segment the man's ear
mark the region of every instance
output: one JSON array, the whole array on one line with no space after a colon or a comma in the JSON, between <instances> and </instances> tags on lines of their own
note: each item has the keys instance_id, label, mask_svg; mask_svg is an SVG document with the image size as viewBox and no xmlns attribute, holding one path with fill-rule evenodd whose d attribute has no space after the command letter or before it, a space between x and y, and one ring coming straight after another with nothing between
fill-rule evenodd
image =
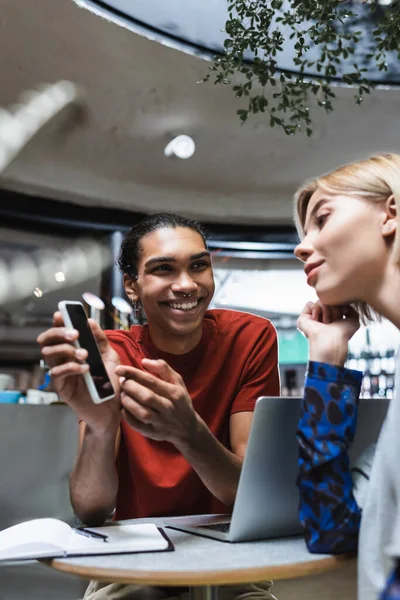
<instances>
[{"instance_id":1,"label":"man's ear","mask_svg":"<svg viewBox=\"0 0 400 600\"><path fill-rule=\"evenodd\" d=\"M138 302L139 298L138 286L136 280L132 277L128 275L124 274L123 279L124 288L127 296L132 304L136 302Z\"/></svg>"},{"instance_id":2,"label":"man's ear","mask_svg":"<svg viewBox=\"0 0 400 600\"><path fill-rule=\"evenodd\" d=\"M385 203L386 212L384 221L382 225L382 232L385 237L392 236L396 233L397 228L398 224L396 203L393 195L391 195Z\"/></svg>"}]
</instances>

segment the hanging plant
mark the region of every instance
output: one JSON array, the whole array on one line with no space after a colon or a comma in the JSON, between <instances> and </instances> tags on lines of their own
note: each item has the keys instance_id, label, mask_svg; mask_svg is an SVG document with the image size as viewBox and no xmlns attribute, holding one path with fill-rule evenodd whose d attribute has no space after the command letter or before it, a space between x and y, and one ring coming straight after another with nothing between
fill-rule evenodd
<instances>
[{"instance_id":1,"label":"hanging plant","mask_svg":"<svg viewBox=\"0 0 400 600\"><path fill-rule=\"evenodd\" d=\"M231 84L236 97L245 99L246 104L236 112L244 123L251 114L266 113L270 126L281 126L288 135L303 131L312 136L312 111L318 106L328 113L333 110L335 97L334 87L341 83L355 87L354 101L360 105L365 95L370 93L376 82L394 74L400 81L400 2L387 0L364 2L353 0L228 0L229 18L225 26L224 54L215 57L205 80L213 79L215 83Z\"/></svg>"}]
</instances>

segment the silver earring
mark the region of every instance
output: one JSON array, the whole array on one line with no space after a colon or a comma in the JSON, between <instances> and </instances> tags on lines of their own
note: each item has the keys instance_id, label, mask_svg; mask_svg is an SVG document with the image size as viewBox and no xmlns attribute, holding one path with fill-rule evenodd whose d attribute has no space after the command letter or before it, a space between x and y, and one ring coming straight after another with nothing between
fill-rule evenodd
<instances>
[{"instance_id":1,"label":"silver earring","mask_svg":"<svg viewBox=\"0 0 400 600\"><path fill-rule=\"evenodd\" d=\"M133 316L134 320L138 320L139 311L140 307L140 302L138 301L132 301L133 309Z\"/></svg>"}]
</instances>

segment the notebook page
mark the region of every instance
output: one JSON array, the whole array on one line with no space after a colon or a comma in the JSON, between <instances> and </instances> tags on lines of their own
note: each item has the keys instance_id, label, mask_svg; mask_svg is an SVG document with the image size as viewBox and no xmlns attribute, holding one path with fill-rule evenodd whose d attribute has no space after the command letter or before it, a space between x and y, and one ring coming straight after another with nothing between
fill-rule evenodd
<instances>
[{"instance_id":1,"label":"notebook page","mask_svg":"<svg viewBox=\"0 0 400 600\"><path fill-rule=\"evenodd\" d=\"M71 533L71 529L68 524L56 519L50 519L44 518L29 521L12 526L0 532L0 559L3 560L14 556L19 558L30 557L36 554L39 556L48 556L60 554L60 551L68 546Z\"/></svg>"},{"instance_id":2,"label":"notebook page","mask_svg":"<svg viewBox=\"0 0 400 600\"><path fill-rule=\"evenodd\" d=\"M108 554L128 552L154 551L165 550L168 548L168 542L159 531L156 525L152 524L135 524L131 525L120 525L90 528L90 530L107 535L107 542L93 538L86 537L73 532L71 536L70 543L67 551L68 555L79 554Z\"/></svg>"}]
</instances>

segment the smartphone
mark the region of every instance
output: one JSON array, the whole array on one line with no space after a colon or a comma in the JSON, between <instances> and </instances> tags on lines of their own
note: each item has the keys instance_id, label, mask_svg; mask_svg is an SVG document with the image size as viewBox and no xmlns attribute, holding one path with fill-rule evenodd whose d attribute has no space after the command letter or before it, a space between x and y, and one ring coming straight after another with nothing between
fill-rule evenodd
<instances>
[{"instance_id":1,"label":"smartphone","mask_svg":"<svg viewBox=\"0 0 400 600\"><path fill-rule=\"evenodd\" d=\"M115 391L109 377L103 362L98 346L91 329L88 320L84 307L81 302L67 301L62 301L57 305L63 317L64 322L66 326L75 329L79 332L79 337L74 343L77 348L83 348L87 350L88 354L86 361L90 368L83 376L90 395L94 403L98 404L113 398L115 394Z\"/></svg>"}]
</instances>

